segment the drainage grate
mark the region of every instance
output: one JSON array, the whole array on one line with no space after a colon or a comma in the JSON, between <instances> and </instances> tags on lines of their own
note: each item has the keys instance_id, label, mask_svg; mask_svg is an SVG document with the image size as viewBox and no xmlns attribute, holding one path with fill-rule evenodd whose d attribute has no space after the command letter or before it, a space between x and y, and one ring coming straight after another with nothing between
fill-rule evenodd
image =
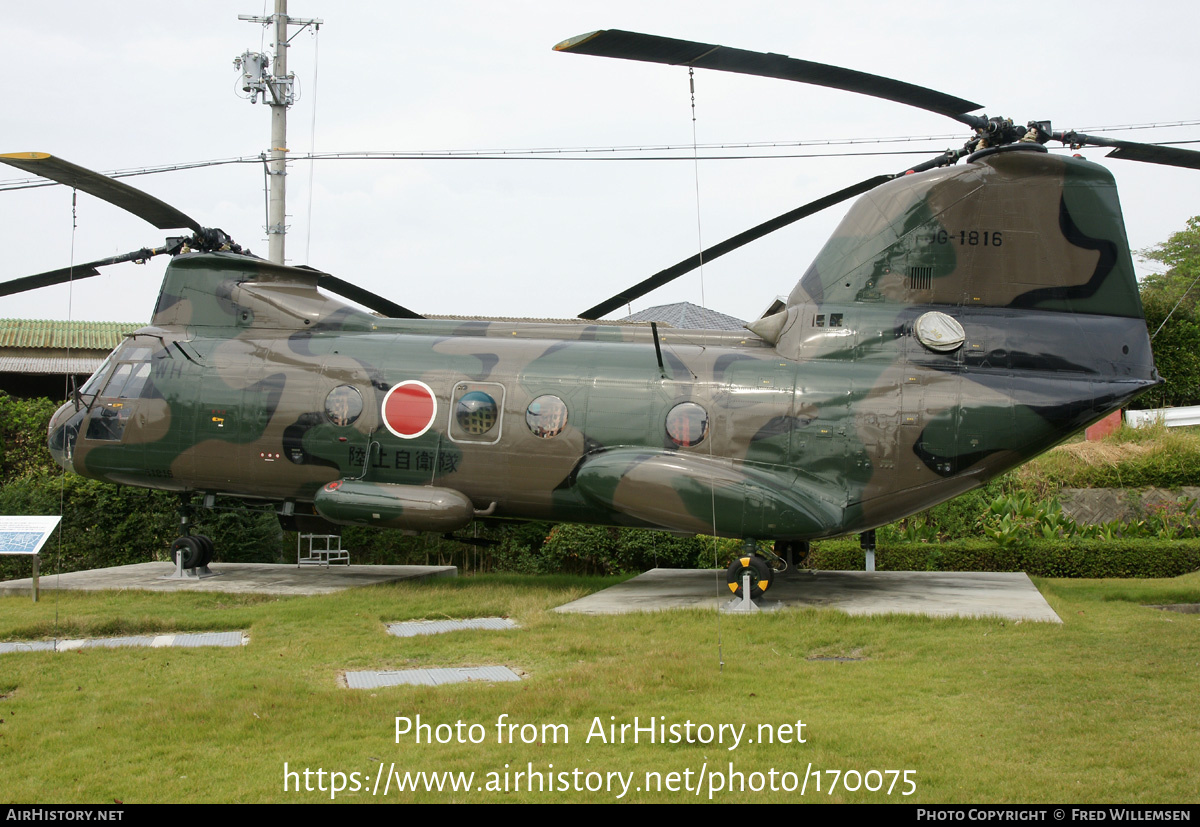
<instances>
[{"instance_id":1,"label":"drainage grate","mask_svg":"<svg viewBox=\"0 0 1200 827\"><path fill-rule=\"evenodd\" d=\"M506 618L475 618L462 620L436 620L401 622L388 624L387 629L390 634L400 637L411 637L437 634L461 630L472 630L476 629L493 630L505 630L519 627L515 622Z\"/></svg>"},{"instance_id":2,"label":"drainage grate","mask_svg":"<svg viewBox=\"0 0 1200 827\"><path fill-rule=\"evenodd\" d=\"M248 635L241 631L177 634L72 640L0 642L0 654L22 651L64 651L93 648L144 647L156 648L167 647L178 647L189 648L209 646L226 647L242 646L248 644Z\"/></svg>"},{"instance_id":3,"label":"drainage grate","mask_svg":"<svg viewBox=\"0 0 1200 827\"><path fill-rule=\"evenodd\" d=\"M347 689L366 689L402 685L422 685L431 686L472 681L501 682L519 681L521 676L504 666L423 669L396 671L373 671L347 672L345 676Z\"/></svg>"}]
</instances>

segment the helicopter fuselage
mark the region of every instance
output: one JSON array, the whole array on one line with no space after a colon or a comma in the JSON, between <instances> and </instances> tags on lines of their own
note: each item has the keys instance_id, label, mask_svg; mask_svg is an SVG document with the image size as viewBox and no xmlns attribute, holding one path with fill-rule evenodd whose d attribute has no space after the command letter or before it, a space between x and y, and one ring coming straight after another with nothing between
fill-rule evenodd
<instances>
[{"instance_id":1,"label":"helicopter fuselage","mask_svg":"<svg viewBox=\"0 0 1200 827\"><path fill-rule=\"evenodd\" d=\"M737 537L807 539L872 529L955 496L1034 456L1158 382L1128 258L1111 178L1093 164L1036 153L1004 153L968 165L900 179L861 199L779 314L738 333L635 326L380 318L327 297L317 289L314 273L230 254L181 255L169 267L152 325L131 336L52 424L51 445L62 462L82 474L123 484L277 501L335 522L450 531L477 516L636 526Z\"/></svg>"}]
</instances>

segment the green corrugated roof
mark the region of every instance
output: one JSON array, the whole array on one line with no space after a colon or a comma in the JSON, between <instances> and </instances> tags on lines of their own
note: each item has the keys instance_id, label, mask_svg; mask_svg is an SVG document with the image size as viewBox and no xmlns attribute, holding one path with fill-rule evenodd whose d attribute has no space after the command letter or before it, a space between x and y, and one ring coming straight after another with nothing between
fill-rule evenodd
<instances>
[{"instance_id":1,"label":"green corrugated roof","mask_svg":"<svg viewBox=\"0 0 1200 827\"><path fill-rule=\"evenodd\" d=\"M142 323L73 321L14 319L0 319L0 347L19 348L67 348L85 350L113 350L127 334L146 325Z\"/></svg>"}]
</instances>

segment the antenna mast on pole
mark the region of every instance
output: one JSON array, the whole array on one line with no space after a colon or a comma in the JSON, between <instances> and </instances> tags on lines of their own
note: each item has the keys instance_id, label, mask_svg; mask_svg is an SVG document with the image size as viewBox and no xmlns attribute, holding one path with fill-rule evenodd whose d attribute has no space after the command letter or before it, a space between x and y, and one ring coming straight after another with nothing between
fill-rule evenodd
<instances>
[{"instance_id":1,"label":"antenna mast on pole","mask_svg":"<svg viewBox=\"0 0 1200 827\"><path fill-rule=\"evenodd\" d=\"M286 156L287 150L286 127L287 110L294 101L294 74L287 72L288 25L305 27L312 25L317 30L324 20L291 18L287 14L287 0L275 0L275 13L269 16L238 15L239 20L272 26L274 35L274 66L266 54L247 51L234 60L234 66L242 71L242 91L250 93L250 101L257 104L259 93L271 108L272 122L270 147L264 158L267 165L269 188L266 232L268 236L268 259L276 263L285 264L286 206Z\"/></svg>"}]
</instances>

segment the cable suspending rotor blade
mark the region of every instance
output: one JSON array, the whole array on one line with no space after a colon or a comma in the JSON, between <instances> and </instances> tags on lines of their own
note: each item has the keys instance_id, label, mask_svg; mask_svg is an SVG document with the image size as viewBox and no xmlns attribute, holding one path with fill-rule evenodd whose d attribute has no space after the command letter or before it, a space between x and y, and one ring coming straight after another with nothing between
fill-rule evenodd
<instances>
[{"instance_id":1,"label":"cable suspending rotor blade","mask_svg":"<svg viewBox=\"0 0 1200 827\"><path fill-rule=\"evenodd\" d=\"M322 273L316 277L318 286L377 312L388 318L415 319L421 319L425 317L372 292L332 275Z\"/></svg>"},{"instance_id":2,"label":"cable suspending rotor blade","mask_svg":"<svg viewBox=\"0 0 1200 827\"><path fill-rule=\"evenodd\" d=\"M50 179L90 194L125 210L143 219L160 229L188 228L198 233L203 229L198 222L170 205L136 188L104 175L45 153L22 152L0 155L0 163L4 163L30 173Z\"/></svg>"},{"instance_id":3,"label":"cable suspending rotor blade","mask_svg":"<svg viewBox=\"0 0 1200 827\"><path fill-rule=\"evenodd\" d=\"M695 269L701 265L810 215L866 192L892 179L892 175L881 175L870 178L780 215L710 247L695 255L661 271L634 286L579 314L579 318L590 320L598 319L615 309Z\"/></svg>"},{"instance_id":4,"label":"cable suspending rotor blade","mask_svg":"<svg viewBox=\"0 0 1200 827\"><path fill-rule=\"evenodd\" d=\"M763 53L619 30L600 30L568 39L554 46L557 51L709 69L783 79L868 95L953 117L981 108L980 104L943 93L897 80L848 69L792 58L781 54Z\"/></svg>"},{"instance_id":5,"label":"cable suspending rotor blade","mask_svg":"<svg viewBox=\"0 0 1200 827\"><path fill-rule=\"evenodd\" d=\"M45 287L83 279L99 275L99 267L130 261L143 261L159 254L170 251L169 246L159 248L146 248L120 255L39 274L24 277L0 283L0 296L11 295Z\"/></svg>"}]
</instances>

